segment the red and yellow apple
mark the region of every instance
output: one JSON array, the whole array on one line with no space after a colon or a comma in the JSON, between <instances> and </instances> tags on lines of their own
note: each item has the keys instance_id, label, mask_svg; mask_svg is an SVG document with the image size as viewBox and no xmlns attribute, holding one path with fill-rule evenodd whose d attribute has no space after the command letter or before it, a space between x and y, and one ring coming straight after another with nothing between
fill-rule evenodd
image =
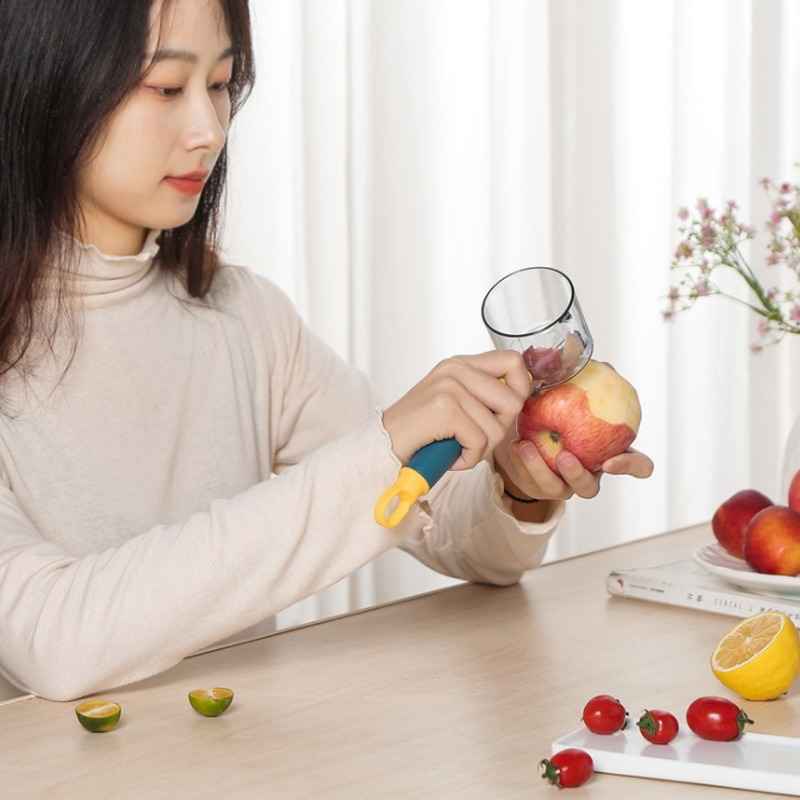
<instances>
[{"instance_id":1,"label":"red and yellow apple","mask_svg":"<svg viewBox=\"0 0 800 800\"><path fill-rule=\"evenodd\" d=\"M756 490L748 489L736 492L719 506L712 518L712 530L720 545L729 553L737 558L744 559L745 536L748 525L754 516L762 510L773 504L769 497Z\"/></svg>"},{"instance_id":2,"label":"red and yellow apple","mask_svg":"<svg viewBox=\"0 0 800 800\"><path fill-rule=\"evenodd\" d=\"M557 471L555 457L562 450L570 451L589 471L598 471L606 460L625 451L636 438L641 420L641 409L637 393L633 386L607 363L589 360L584 368L571 380L538 393L527 400L517 420L517 432L520 438L531 441L552 470Z\"/></svg>"},{"instance_id":3,"label":"red and yellow apple","mask_svg":"<svg viewBox=\"0 0 800 800\"><path fill-rule=\"evenodd\" d=\"M800 513L787 506L772 505L755 514L746 529L744 552L745 561L756 572L775 575L796 576L800 574Z\"/></svg>"}]
</instances>

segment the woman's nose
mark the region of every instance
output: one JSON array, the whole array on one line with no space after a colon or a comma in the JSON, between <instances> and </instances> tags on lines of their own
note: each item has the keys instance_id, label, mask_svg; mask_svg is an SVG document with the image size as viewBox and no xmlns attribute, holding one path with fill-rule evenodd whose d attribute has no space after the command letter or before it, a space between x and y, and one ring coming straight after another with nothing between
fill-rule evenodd
<instances>
[{"instance_id":1,"label":"woman's nose","mask_svg":"<svg viewBox=\"0 0 800 800\"><path fill-rule=\"evenodd\" d=\"M228 122L227 115L221 119L221 112L211 97L200 97L192 104L188 126L185 135L187 149L192 149L204 148L210 151L218 151L222 149L226 141Z\"/></svg>"}]
</instances>

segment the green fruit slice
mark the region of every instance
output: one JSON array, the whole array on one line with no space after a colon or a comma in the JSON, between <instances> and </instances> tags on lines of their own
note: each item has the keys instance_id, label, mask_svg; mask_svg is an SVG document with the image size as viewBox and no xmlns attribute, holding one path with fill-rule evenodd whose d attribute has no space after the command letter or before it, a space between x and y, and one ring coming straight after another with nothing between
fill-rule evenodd
<instances>
[{"instance_id":1,"label":"green fruit slice","mask_svg":"<svg viewBox=\"0 0 800 800\"><path fill-rule=\"evenodd\" d=\"M222 688L206 688L190 691L188 694L189 701L193 709L204 716L213 717L220 715L229 707L233 700L234 694L230 689Z\"/></svg>"},{"instance_id":2,"label":"green fruit slice","mask_svg":"<svg viewBox=\"0 0 800 800\"><path fill-rule=\"evenodd\" d=\"M82 703L76 707L76 715L81 724L88 730L92 732L105 732L114 728L119 721L121 714L121 707L118 703L104 700L97 700Z\"/></svg>"}]
</instances>

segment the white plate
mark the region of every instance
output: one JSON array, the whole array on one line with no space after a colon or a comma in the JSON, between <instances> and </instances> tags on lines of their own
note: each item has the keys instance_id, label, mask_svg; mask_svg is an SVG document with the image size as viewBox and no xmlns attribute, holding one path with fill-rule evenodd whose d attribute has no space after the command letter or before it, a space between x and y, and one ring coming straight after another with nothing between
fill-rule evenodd
<instances>
[{"instance_id":1,"label":"white plate","mask_svg":"<svg viewBox=\"0 0 800 800\"><path fill-rule=\"evenodd\" d=\"M734 557L726 551L717 542L699 547L694 554L694 560L709 572L736 585L758 593L776 596L795 597L800 596L800 577L764 574L753 571L744 560Z\"/></svg>"},{"instance_id":2,"label":"white plate","mask_svg":"<svg viewBox=\"0 0 800 800\"><path fill-rule=\"evenodd\" d=\"M800 796L800 739L746 732L737 740L730 742L707 741L682 728L675 739L667 745L655 745L646 741L635 724L629 722L625 730L611 735L593 734L585 726L551 743L553 754L566 748L575 747L587 751L593 759L595 772L615 774Z\"/></svg>"}]
</instances>

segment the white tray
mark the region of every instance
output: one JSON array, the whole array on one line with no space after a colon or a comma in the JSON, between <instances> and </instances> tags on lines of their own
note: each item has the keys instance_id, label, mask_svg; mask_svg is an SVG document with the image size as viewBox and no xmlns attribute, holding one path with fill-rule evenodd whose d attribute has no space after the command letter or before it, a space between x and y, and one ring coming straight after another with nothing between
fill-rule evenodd
<instances>
[{"instance_id":1,"label":"white tray","mask_svg":"<svg viewBox=\"0 0 800 800\"><path fill-rule=\"evenodd\" d=\"M654 745L645 740L634 721L629 721L625 730L609 735L595 734L583 727L556 740L552 745L552 753L571 747L583 749L591 755L596 772L718 786L800 796L800 739L747 732L734 742L716 742L704 740L682 727L676 739L668 745Z\"/></svg>"}]
</instances>

